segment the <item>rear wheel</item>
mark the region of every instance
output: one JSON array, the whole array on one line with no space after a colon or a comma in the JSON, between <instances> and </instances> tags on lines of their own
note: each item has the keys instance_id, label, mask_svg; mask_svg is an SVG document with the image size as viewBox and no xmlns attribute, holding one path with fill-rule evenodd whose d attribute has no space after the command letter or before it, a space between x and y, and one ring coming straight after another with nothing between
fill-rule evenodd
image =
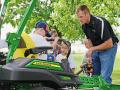
<instances>
[{"instance_id":1,"label":"rear wheel","mask_svg":"<svg viewBox=\"0 0 120 90\"><path fill-rule=\"evenodd\" d=\"M35 87L31 89L29 90L56 90L54 88L46 87Z\"/></svg>"},{"instance_id":2,"label":"rear wheel","mask_svg":"<svg viewBox=\"0 0 120 90\"><path fill-rule=\"evenodd\" d=\"M0 90L58 90L53 87L46 86L45 84L39 83L23 83L25 82L21 83L19 83L15 82L17 83L13 82L15 83L9 82L0 82Z\"/></svg>"}]
</instances>

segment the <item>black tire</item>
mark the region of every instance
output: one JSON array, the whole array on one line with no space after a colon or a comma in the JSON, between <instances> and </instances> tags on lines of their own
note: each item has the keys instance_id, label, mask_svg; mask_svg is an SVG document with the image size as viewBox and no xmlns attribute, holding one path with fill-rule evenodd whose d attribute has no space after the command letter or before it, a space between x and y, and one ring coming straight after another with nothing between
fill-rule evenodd
<instances>
[{"instance_id":1,"label":"black tire","mask_svg":"<svg viewBox=\"0 0 120 90\"><path fill-rule=\"evenodd\" d=\"M29 90L56 90L54 88L46 87L35 87L31 89Z\"/></svg>"},{"instance_id":2,"label":"black tire","mask_svg":"<svg viewBox=\"0 0 120 90\"><path fill-rule=\"evenodd\" d=\"M0 82L0 90L10 90L10 83L8 82Z\"/></svg>"}]
</instances>

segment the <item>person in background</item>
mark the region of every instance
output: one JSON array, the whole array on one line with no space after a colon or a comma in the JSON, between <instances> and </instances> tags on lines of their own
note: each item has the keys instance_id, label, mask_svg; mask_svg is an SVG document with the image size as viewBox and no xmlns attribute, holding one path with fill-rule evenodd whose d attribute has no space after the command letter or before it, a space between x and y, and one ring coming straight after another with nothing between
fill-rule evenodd
<instances>
[{"instance_id":1,"label":"person in background","mask_svg":"<svg viewBox=\"0 0 120 90\"><path fill-rule=\"evenodd\" d=\"M44 46L48 47L52 47L55 45L53 45L49 42L47 41L45 37L49 37L50 36L48 28L48 25L45 23L41 21L38 21L35 25L35 29L29 34L31 38L35 44L35 47L46 47ZM47 57L46 52L42 52L44 53L39 53L38 59L39 58L40 59L47 60Z\"/></svg>"},{"instance_id":2,"label":"person in background","mask_svg":"<svg viewBox=\"0 0 120 90\"><path fill-rule=\"evenodd\" d=\"M55 37L58 37L58 34L56 30L54 29L53 28L50 32L51 36L51 38L55 39Z\"/></svg>"},{"instance_id":3,"label":"person in background","mask_svg":"<svg viewBox=\"0 0 120 90\"><path fill-rule=\"evenodd\" d=\"M80 67L81 68L81 72L84 71L82 72L88 76L92 76L93 70L92 60L87 58L86 56L86 52L85 55L84 55L82 63ZM87 49L87 50L91 48L92 46L92 45L88 39L85 39L84 42L84 44Z\"/></svg>"},{"instance_id":4,"label":"person in background","mask_svg":"<svg viewBox=\"0 0 120 90\"><path fill-rule=\"evenodd\" d=\"M86 52L83 58L82 65L81 66L87 63L92 63L92 60L87 58L86 56ZM84 44L87 49L87 50L91 48L92 46L92 45L88 39L85 39L84 42Z\"/></svg>"},{"instance_id":5,"label":"person in background","mask_svg":"<svg viewBox=\"0 0 120 90\"><path fill-rule=\"evenodd\" d=\"M41 21L38 21L35 26L35 28L32 32L31 34L30 32L30 36L34 42L36 47L43 47L48 46L49 47L53 47L53 49L47 51L50 53L50 57L51 55L51 53L55 51L54 50L56 46L57 40L58 42L58 37L56 38L54 38L54 42L52 43L48 40L45 38L51 38L51 34L49 33L49 29L47 24ZM39 59L43 59L46 60L48 58L47 55L42 53L43 54L39 55Z\"/></svg>"},{"instance_id":6,"label":"person in background","mask_svg":"<svg viewBox=\"0 0 120 90\"><path fill-rule=\"evenodd\" d=\"M51 29L50 33L49 31L51 37L46 37L46 40L50 42L50 43L54 45L53 47L55 51L57 44L58 39L59 41L59 37L57 31L55 29Z\"/></svg>"}]
</instances>

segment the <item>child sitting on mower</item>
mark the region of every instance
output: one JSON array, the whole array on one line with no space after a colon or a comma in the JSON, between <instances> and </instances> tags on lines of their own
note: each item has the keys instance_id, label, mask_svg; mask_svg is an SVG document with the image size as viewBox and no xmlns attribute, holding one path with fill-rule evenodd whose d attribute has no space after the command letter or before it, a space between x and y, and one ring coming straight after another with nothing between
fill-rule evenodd
<instances>
[{"instance_id":1,"label":"child sitting on mower","mask_svg":"<svg viewBox=\"0 0 120 90\"><path fill-rule=\"evenodd\" d=\"M52 57L52 62L54 57L54 61L55 59L58 54L57 51L58 53L58 48L57 48L59 40L59 37L57 31L54 29L53 28L50 32L51 37L46 37L46 40L51 43L52 46L53 44L53 49L52 50L48 50L47 60L49 60L49 55L51 59ZM50 52L52 53L49 53Z\"/></svg>"},{"instance_id":2,"label":"child sitting on mower","mask_svg":"<svg viewBox=\"0 0 120 90\"><path fill-rule=\"evenodd\" d=\"M45 37L51 37L50 33L49 32L48 26L45 22L39 21L38 21L35 26L35 30L33 30L30 34L31 39L32 39L35 44L35 47L45 47L43 46L49 47L53 47L53 50L55 48L58 38L54 38L54 42L52 43L51 43L45 39L47 38ZM41 54L40 52L38 58L41 59L46 60L48 58L46 54L46 52L42 52Z\"/></svg>"},{"instance_id":3,"label":"child sitting on mower","mask_svg":"<svg viewBox=\"0 0 120 90\"><path fill-rule=\"evenodd\" d=\"M37 22L35 26L35 30L33 30L30 34L31 39L32 39L35 44L36 47L45 46L53 46L49 43L51 42L49 42L43 37L46 37L47 33L49 33L47 29L46 30L47 24L41 21L40 21L38 22Z\"/></svg>"},{"instance_id":4,"label":"child sitting on mower","mask_svg":"<svg viewBox=\"0 0 120 90\"><path fill-rule=\"evenodd\" d=\"M46 40L51 43L51 46L52 44L54 49L55 49L57 44L57 42L59 38L57 31L55 29L51 29L51 31L49 32L51 36L52 37L46 37Z\"/></svg>"},{"instance_id":5,"label":"child sitting on mower","mask_svg":"<svg viewBox=\"0 0 120 90\"><path fill-rule=\"evenodd\" d=\"M62 40L62 43L61 43L61 53L57 55L57 57L56 57L56 62L61 62L61 63L68 63L68 64L66 64L67 66L65 66L66 69L69 69L70 66L71 71L73 73L75 72L75 64L73 59L70 54L71 53L71 45L70 42L66 41L66 40ZM69 71L67 70L68 72L70 72L70 70ZM69 65L68 64L69 64Z\"/></svg>"}]
</instances>

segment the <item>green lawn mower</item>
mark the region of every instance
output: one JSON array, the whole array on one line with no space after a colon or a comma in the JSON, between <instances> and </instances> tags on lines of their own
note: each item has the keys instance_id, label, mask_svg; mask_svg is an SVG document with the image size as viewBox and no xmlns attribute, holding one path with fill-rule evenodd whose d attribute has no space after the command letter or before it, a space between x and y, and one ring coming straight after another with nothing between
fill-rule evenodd
<instances>
[{"instance_id":1,"label":"green lawn mower","mask_svg":"<svg viewBox=\"0 0 120 90\"><path fill-rule=\"evenodd\" d=\"M48 60L41 60L33 57L31 58L26 58L29 54L37 54L53 48L51 47L39 47L26 49L24 53L24 55L25 57L14 58L13 60L13 55L17 48L18 48L20 40L21 40L21 35L26 24L28 19L30 16L35 6L35 4L39 1L37 0L31 0L31 2L24 15L23 19L22 19L18 28L18 31L15 33L9 33L6 40L8 44L9 51L7 55L5 53L1 52L0 53L0 90L74 90L72 89L77 90L120 90L120 86L118 85L110 85L103 80L101 76L96 76L88 77L84 76L76 75L71 72L69 72L65 69L64 64L65 63L61 63ZM4 9L4 13L9 2L9 0L5 0L3 8ZM4 14L2 10L1 13L0 17L4 17L5 15L5 13ZM3 18L1 18L1 26L2 24Z\"/></svg>"},{"instance_id":2,"label":"green lawn mower","mask_svg":"<svg viewBox=\"0 0 120 90\"><path fill-rule=\"evenodd\" d=\"M7 90L9 90L9 87L12 90L12 89L19 90L51 90L55 90L69 88L77 87L78 84L80 84L79 80L77 78L74 74L66 72L64 69L63 65L60 63L51 61L43 60L32 58L18 58L14 60L11 60L9 63L2 66L0 72L0 81L1 83L0 87L3 88L7 88ZM35 53L40 53L41 51L45 51L49 49L51 49L51 47L39 47L27 50L26 51L25 55L26 54L28 55L30 53L34 54ZM3 54L0 56L5 57Z\"/></svg>"}]
</instances>

